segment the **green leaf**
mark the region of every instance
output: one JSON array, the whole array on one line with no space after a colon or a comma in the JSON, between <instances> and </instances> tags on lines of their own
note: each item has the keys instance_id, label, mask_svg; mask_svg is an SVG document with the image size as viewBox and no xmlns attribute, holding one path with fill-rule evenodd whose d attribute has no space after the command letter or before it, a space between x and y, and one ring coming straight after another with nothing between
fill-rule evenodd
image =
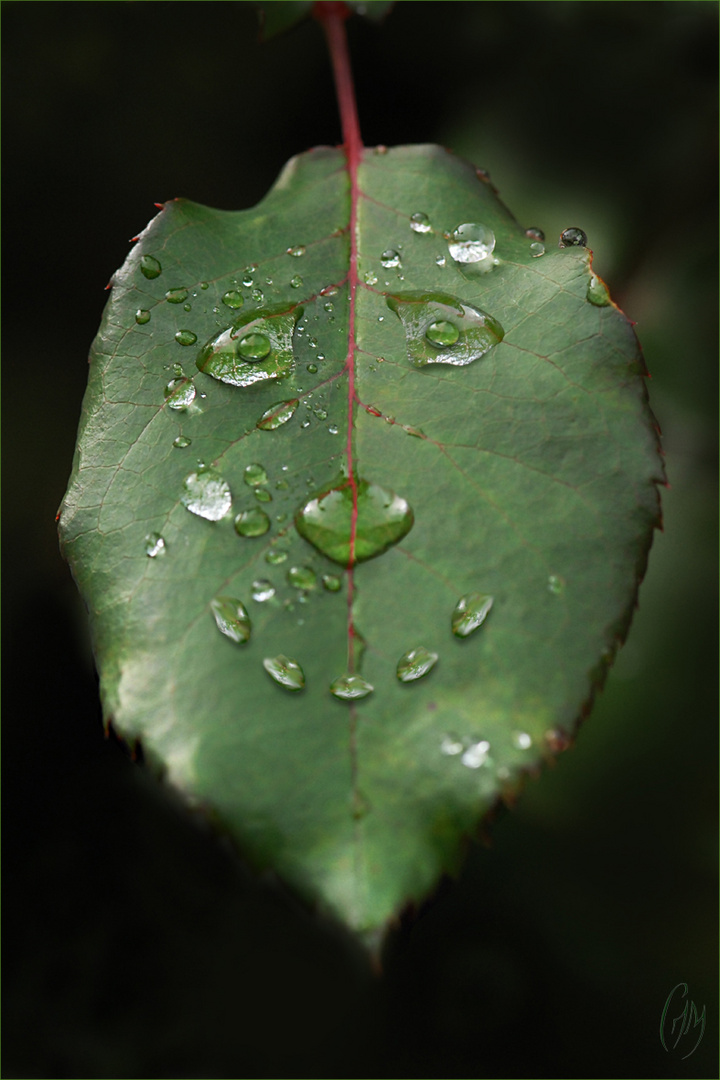
<instances>
[{"instance_id":1,"label":"green leaf","mask_svg":"<svg viewBox=\"0 0 720 1080\"><path fill-rule=\"evenodd\" d=\"M526 773L568 745L628 627L659 511L656 484L664 478L632 324L606 297L600 305L585 246L556 247L524 232L473 168L436 146L364 151L356 210L357 278L351 258L352 195L342 151L318 148L290 161L267 197L256 208L234 214L176 199L151 222L117 275L93 351L75 462L60 521L63 547L89 608L106 718L193 804L207 809L257 865L273 867L298 890L356 930L371 935L459 863L462 839L502 795L512 796Z\"/></svg>"},{"instance_id":2,"label":"green leaf","mask_svg":"<svg viewBox=\"0 0 720 1080\"><path fill-rule=\"evenodd\" d=\"M266 41L292 27L307 17L313 8L312 0L256 0L256 5L259 10L261 29L260 35L262 40Z\"/></svg>"}]
</instances>

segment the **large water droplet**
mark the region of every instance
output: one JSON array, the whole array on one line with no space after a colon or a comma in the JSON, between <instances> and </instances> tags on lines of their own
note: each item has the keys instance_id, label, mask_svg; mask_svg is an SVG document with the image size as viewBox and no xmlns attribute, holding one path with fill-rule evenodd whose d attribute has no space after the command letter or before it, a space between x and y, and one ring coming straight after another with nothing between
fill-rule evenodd
<instances>
[{"instance_id":1,"label":"large water droplet","mask_svg":"<svg viewBox=\"0 0 720 1080\"><path fill-rule=\"evenodd\" d=\"M244 472L244 480L247 485L251 487L255 487L267 484L268 480L267 472L261 464L257 463L252 463L245 467Z\"/></svg>"},{"instance_id":2,"label":"large water droplet","mask_svg":"<svg viewBox=\"0 0 720 1080\"><path fill-rule=\"evenodd\" d=\"M255 538L264 535L270 528L270 520L267 514L259 508L252 508L238 514L235 519L234 526L235 530L240 536L248 538Z\"/></svg>"},{"instance_id":3,"label":"large water droplet","mask_svg":"<svg viewBox=\"0 0 720 1080\"><path fill-rule=\"evenodd\" d=\"M355 674L346 674L334 680L330 687L331 693L337 698L344 701L351 701L363 698L369 695L375 688L359 675Z\"/></svg>"},{"instance_id":4,"label":"large water droplet","mask_svg":"<svg viewBox=\"0 0 720 1080\"><path fill-rule=\"evenodd\" d=\"M432 652L421 646L406 652L398 662L396 671L398 679L403 682L410 682L418 680L428 673L438 660L438 654Z\"/></svg>"},{"instance_id":5,"label":"large water droplet","mask_svg":"<svg viewBox=\"0 0 720 1080\"><path fill-rule=\"evenodd\" d=\"M305 678L302 668L297 662L282 655L272 658L263 659L263 666L274 681L287 690L294 691L302 690L305 684Z\"/></svg>"},{"instance_id":6,"label":"large water droplet","mask_svg":"<svg viewBox=\"0 0 720 1080\"><path fill-rule=\"evenodd\" d=\"M449 253L455 261L462 263L477 263L490 257L495 247L495 237L493 231L485 225L474 223L465 223L458 226L454 231L448 243Z\"/></svg>"},{"instance_id":7,"label":"large water droplet","mask_svg":"<svg viewBox=\"0 0 720 1080\"><path fill-rule=\"evenodd\" d=\"M482 310L446 294L417 292L387 296L387 304L397 314L404 326L409 360L416 368L439 363L457 366L465 366L487 354L504 336L504 329L495 318Z\"/></svg>"},{"instance_id":8,"label":"large water droplet","mask_svg":"<svg viewBox=\"0 0 720 1080\"><path fill-rule=\"evenodd\" d=\"M140 268L142 273L147 279L151 280L159 276L162 272L162 267L159 261L151 255L143 255L140 261Z\"/></svg>"},{"instance_id":9,"label":"large water droplet","mask_svg":"<svg viewBox=\"0 0 720 1080\"><path fill-rule=\"evenodd\" d=\"M591 274L587 289L586 297L588 301L596 306L602 307L611 305L612 302L606 285L602 280L594 274Z\"/></svg>"},{"instance_id":10,"label":"large water droplet","mask_svg":"<svg viewBox=\"0 0 720 1080\"><path fill-rule=\"evenodd\" d=\"M262 430L275 430L290 420L294 414L297 408L299 403L298 399L291 399L287 401L277 402L264 412L255 425Z\"/></svg>"},{"instance_id":11,"label":"large water droplet","mask_svg":"<svg viewBox=\"0 0 720 1080\"><path fill-rule=\"evenodd\" d=\"M564 248L576 246L587 247L587 235L583 230L577 227L571 227L564 230L561 234L559 242L559 247Z\"/></svg>"},{"instance_id":12,"label":"large water droplet","mask_svg":"<svg viewBox=\"0 0 720 1080\"><path fill-rule=\"evenodd\" d=\"M378 556L405 536L411 529L414 519L412 510L408 503L398 495L379 486L362 480L357 482L357 515L355 523L354 549L351 553L351 539L354 505L353 488L349 479L342 479L336 485L313 496L296 514L295 523L299 534L330 559L344 566Z\"/></svg>"},{"instance_id":13,"label":"large water droplet","mask_svg":"<svg viewBox=\"0 0 720 1080\"><path fill-rule=\"evenodd\" d=\"M400 265L401 261L399 253L393 249L386 249L381 256L381 263L383 267L388 268L398 267Z\"/></svg>"},{"instance_id":14,"label":"large water droplet","mask_svg":"<svg viewBox=\"0 0 720 1080\"><path fill-rule=\"evenodd\" d=\"M184 303L188 296L188 290L184 288L175 288L167 291L165 295L166 301L173 304L177 304Z\"/></svg>"},{"instance_id":15,"label":"large water droplet","mask_svg":"<svg viewBox=\"0 0 720 1080\"><path fill-rule=\"evenodd\" d=\"M185 410L193 402L196 395L196 389L192 381L185 378L175 378L166 385L164 393L168 407L175 410Z\"/></svg>"},{"instance_id":16,"label":"large water droplet","mask_svg":"<svg viewBox=\"0 0 720 1080\"><path fill-rule=\"evenodd\" d=\"M229 328L221 332L203 347L195 363L199 369L217 379L231 385L245 387L255 383L285 377L291 372L293 364L292 338L295 325L303 309L282 307L244 315Z\"/></svg>"},{"instance_id":17,"label":"large water droplet","mask_svg":"<svg viewBox=\"0 0 720 1080\"><path fill-rule=\"evenodd\" d=\"M302 566L293 566L288 570L287 575L288 583L298 589L306 590L315 588L317 581L317 577L314 571L310 567Z\"/></svg>"},{"instance_id":18,"label":"large water droplet","mask_svg":"<svg viewBox=\"0 0 720 1080\"><path fill-rule=\"evenodd\" d=\"M136 323L140 325L144 325L150 321L151 315L150 311L145 309L138 309L135 314L135 319Z\"/></svg>"},{"instance_id":19,"label":"large water droplet","mask_svg":"<svg viewBox=\"0 0 720 1080\"><path fill-rule=\"evenodd\" d=\"M253 600L260 603L266 602L274 597L276 590L272 583L266 579L253 580L251 596Z\"/></svg>"},{"instance_id":20,"label":"large water droplet","mask_svg":"<svg viewBox=\"0 0 720 1080\"><path fill-rule=\"evenodd\" d=\"M189 346L195 344L197 340L197 336L192 331L185 329L176 332L175 337L175 341L182 346Z\"/></svg>"},{"instance_id":21,"label":"large water droplet","mask_svg":"<svg viewBox=\"0 0 720 1080\"><path fill-rule=\"evenodd\" d=\"M476 593L472 593L464 596L459 600L452 614L451 625L453 634L459 637L467 637L481 626L485 621L493 605L493 596Z\"/></svg>"},{"instance_id":22,"label":"large water droplet","mask_svg":"<svg viewBox=\"0 0 720 1080\"><path fill-rule=\"evenodd\" d=\"M426 233L431 231L431 226L429 220L428 215L422 212L417 212L412 214L410 220L410 226L413 231L419 233Z\"/></svg>"},{"instance_id":23,"label":"large water droplet","mask_svg":"<svg viewBox=\"0 0 720 1080\"><path fill-rule=\"evenodd\" d=\"M165 553L166 547L164 538L158 532L152 532L145 537L145 544L144 549L147 556L153 558Z\"/></svg>"},{"instance_id":24,"label":"large water droplet","mask_svg":"<svg viewBox=\"0 0 720 1080\"><path fill-rule=\"evenodd\" d=\"M249 616L242 603L238 599L222 596L218 596L212 600L210 605L217 627L222 633L236 643L243 644L250 640L251 633L251 624Z\"/></svg>"},{"instance_id":25,"label":"large water droplet","mask_svg":"<svg viewBox=\"0 0 720 1080\"><path fill-rule=\"evenodd\" d=\"M173 447L178 448L187 448L191 443L191 439L183 435L179 435L173 442Z\"/></svg>"},{"instance_id":26,"label":"large water droplet","mask_svg":"<svg viewBox=\"0 0 720 1080\"><path fill-rule=\"evenodd\" d=\"M461 759L463 765L469 768L476 769L483 765L487 759L490 746L489 742L483 740L477 742L471 743L464 752Z\"/></svg>"},{"instance_id":27,"label":"large water droplet","mask_svg":"<svg viewBox=\"0 0 720 1080\"><path fill-rule=\"evenodd\" d=\"M202 467L185 478L181 501L191 513L211 521L218 521L228 513L232 504L232 497L228 484L216 471L208 467Z\"/></svg>"},{"instance_id":28,"label":"large water droplet","mask_svg":"<svg viewBox=\"0 0 720 1080\"><path fill-rule=\"evenodd\" d=\"M243 296L240 290L234 289L233 290L229 290L223 295L222 300L223 304L232 309L238 309L243 306L244 301Z\"/></svg>"}]
</instances>

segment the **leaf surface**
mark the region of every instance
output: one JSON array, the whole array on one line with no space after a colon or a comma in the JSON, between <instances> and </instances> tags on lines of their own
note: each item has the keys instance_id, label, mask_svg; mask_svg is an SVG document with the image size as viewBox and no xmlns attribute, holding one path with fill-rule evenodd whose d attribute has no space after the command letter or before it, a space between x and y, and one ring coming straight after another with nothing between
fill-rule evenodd
<instances>
[{"instance_id":1,"label":"leaf surface","mask_svg":"<svg viewBox=\"0 0 720 1080\"><path fill-rule=\"evenodd\" d=\"M376 932L410 900L420 898L459 860L462 836L530 769L567 745L627 630L659 510L656 484L664 478L633 328L592 274L586 247L557 248L525 234L476 170L436 146L364 151L354 190L342 151L320 148L291 160L266 198L252 210L226 213L176 199L150 223L117 275L93 351L74 469L59 519L63 548L89 607L106 717L193 803L209 810L257 864L270 867L358 932Z\"/></svg>"}]
</instances>

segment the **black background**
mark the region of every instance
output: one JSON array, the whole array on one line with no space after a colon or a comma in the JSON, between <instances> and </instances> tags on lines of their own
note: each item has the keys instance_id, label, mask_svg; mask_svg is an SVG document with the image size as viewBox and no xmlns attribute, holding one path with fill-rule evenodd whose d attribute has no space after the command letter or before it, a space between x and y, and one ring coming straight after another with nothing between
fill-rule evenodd
<instances>
[{"instance_id":1,"label":"black background","mask_svg":"<svg viewBox=\"0 0 720 1080\"><path fill-rule=\"evenodd\" d=\"M671 488L663 493L666 529L656 539L631 636L577 745L493 825L493 847L472 846L460 881L443 883L422 910L408 914L386 945L383 976L372 974L357 948L271 881L250 875L223 844L190 819L103 734L82 605L57 550L54 519L69 473L90 344L106 298L103 288L159 202L178 195L231 210L260 200L289 155L341 137L321 33L309 22L261 46L252 5L241 3L3 3L4 433L4 1065L4 1077L716 1077L716 616L717 4L703 3L398 3L382 28L352 18L349 28L365 144L441 142L486 168L520 222L545 228L549 242L568 224L587 230L597 269L637 326L651 374L651 399L663 430ZM705 1040L691 1057L662 1050L658 1031L663 1002L682 980L709 1018Z\"/></svg>"}]
</instances>

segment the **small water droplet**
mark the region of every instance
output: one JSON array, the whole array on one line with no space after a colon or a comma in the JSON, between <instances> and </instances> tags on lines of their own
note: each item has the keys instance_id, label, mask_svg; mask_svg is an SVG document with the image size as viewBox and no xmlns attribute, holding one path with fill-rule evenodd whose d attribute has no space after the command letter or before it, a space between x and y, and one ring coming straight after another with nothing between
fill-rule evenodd
<instances>
[{"instance_id":1,"label":"small water droplet","mask_svg":"<svg viewBox=\"0 0 720 1080\"><path fill-rule=\"evenodd\" d=\"M272 583L266 579L258 579L252 582L252 586L251 595L253 600L259 603L266 602L274 597L276 590Z\"/></svg>"},{"instance_id":2,"label":"small water droplet","mask_svg":"<svg viewBox=\"0 0 720 1080\"><path fill-rule=\"evenodd\" d=\"M275 430L290 420L294 414L299 403L298 399L291 399L287 401L277 402L264 412L256 424L256 427L262 430Z\"/></svg>"},{"instance_id":3,"label":"small water droplet","mask_svg":"<svg viewBox=\"0 0 720 1080\"><path fill-rule=\"evenodd\" d=\"M600 307L609 306L612 302L607 287L601 278L597 277L595 274L591 274L588 284L586 296L588 301L594 305Z\"/></svg>"},{"instance_id":4,"label":"small water droplet","mask_svg":"<svg viewBox=\"0 0 720 1080\"><path fill-rule=\"evenodd\" d=\"M438 255L435 260L436 264L440 267L446 267L446 257L443 255Z\"/></svg>"},{"instance_id":5,"label":"small water droplet","mask_svg":"<svg viewBox=\"0 0 720 1080\"><path fill-rule=\"evenodd\" d=\"M565 586L565 581L562 577L552 574L548 577L547 584L547 588L550 593L554 595L560 595L564 592Z\"/></svg>"},{"instance_id":6,"label":"small water droplet","mask_svg":"<svg viewBox=\"0 0 720 1080\"><path fill-rule=\"evenodd\" d=\"M151 315L150 311L145 309L138 309L135 314L135 320L137 324L142 325L146 324L150 321Z\"/></svg>"},{"instance_id":7,"label":"small water droplet","mask_svg":"<svg viewBox=\"0 0 720 1080\"><path fill-rule=\"evenodd\" d=\"M399 253L393 249L386 249L381 256L381 263L384 268L391 268L400 266L401 262Z\"/></svg>"},{"instance_id":8,"label":"small water droplet","mask_svg":"<svg viewBox=\"0 0 720 1080\"><path fill-rule=\"evenodd\" d=\"M417 212L412 214L410 220L410 226L413 231L417 233L427 233L431 231L431 227L427 213Z\"/></svg>"},{"instance_id":9,"label":"small water droplet","mask_svg":"<svg viewBox=\"0 0 720 1080\"><path fill-rule=\"evenodd\" d=\"M254 495L257 501L265 503L272 501L272 496L270 492L266 489L262 488L256 488L254 491Z\"/></svg>"},{"instance_id":10,"label":"small water droplet","mask_svg":"<svg viewBox=\"0 0 720 1080\"><path fill-rule=\"evenodd\" d=\"M298 589L306 590L315 588L317 584L317 577L312 568L305 566L292 566L287 573L287 580L289 584Z\"/></svg>"},{"instance_id":11,"label":"small water droplet","mask_svg":"<svg viewBox=\"0 0 720 1080\"><path fill-rule=\"evenodd\" d=\"M568 749L571 745L572 741L570 736L563 730L559 728L555 728L545 732L545 741L549 749L554 753L559 753Z\"/></svg>"},{"instance_id":12,"label":"small water droplet","mask_svg":"<svg viewBox=\"0 0 720 1080\"><path fill-rule=\"evenodd\" d=\"M337 435L339 430L338 426L332 423L328 425L328 432L332 435Z\"/></svg>"},{"instance_id":13,"label":"small water droplet","mask_svg":"<svg viewBox=\"0 0 720 1080\"><path fill-rule=\"evenodd\" d=\"M334 309L334 304L330 301L329 301L323 305L324 310L329 313L333 311Z\"/></svg>"},{"instance_id":14,"label":"small water droplet","mask_svg":"<svg viewBox=\"0 0 720 1080\"><path fill-rule=\"evenodd\" d=\"M251 272L246 272L243 276L242 283L245 287L249 288L254 285L254 279Z\"/></svg>"},{"instance_id":15,"label":"small water droplet","mask_svg":"<svg viewBox=\"0 0 720 1080\"><path fill-rule=\"evenodd\" d=\"M465 223L458 226L454 231L448 243L449 253L454 260L461 263L476 263L490 258L495 246L495 236L491 229L484 225L475 223Z\"/></svg>"},{"instance_id":16,"label":"small water droplet","mask_svg":"<svg viewBox=\"0 0 720 1080\"><path fill-rule=\"evenodd\" d=\"M469 768L476 769L483 765L487 759L490 746L489 742L482 740L470 744L463 754L461 760L463 765Z\"/></svg>"},{"instance_id":17,"label":"small water droplet","mask_svg":"<svg viewBox=\"0 0 720 1080\"><path fill-rule=\"evenodd\" d=\"M300 257L304 255L306 251L305 246L301 245L297 245L288 248L286 253L290 256L295 257Z\"/></svg>"},{"instance_id":18,"label":"small water droplet","mask_svg":"<svg viewBox=\"0 0 720 1080\"><path fill-rule=\"evenodd\" d=\"M265 554L265 561L271 565L277 565L286 561L288 557L288 552L281 548L272 548Z\"/></svg>"},{"instance_id":19,"label":"small water droplet","mask_svg":"<svg viewBox=\"0 0 720 1080\"><path fill-rule=\"evenodd\" d=\"M443 738L440 747L442 753L448 756L455 756L461 754L464 749L464 744L455 734L446 734Z\"/></svg>"},{"instance_id":20,"label":"small water droplet","mask_svg":"<svg viewBox=\"0 0 720 1080\"><path fill-rule=\"evenodd\" d=\"M246 387L259 382L285 377L291 372L293 365L292 336L296 321L302 312L301 308L288 309L287 306L244 315L231 327L222 331L202 348L196 360L198 369L230 385Z\"/></svg>"},{"instance_id":21,"label":"small water droplet","mask_svg":"<svg viewBox=\"0 0 720 1080\"><path fill-rule=\"evenodd\" d=\"M530 227L525 230L525 236L530 239L540 241L545 241L545 235L543 230L537 227Z\"/></svg>"},{"instance_id":22,"label":"small water droplet","mask_svg":"<svg viewBox=\"0 0 720 1080\"><path fill-rule=\"evenodd\" d=\"M314 410L314 414L317 419L321 421L326 420L328 415L326 410L321 407L316 407Z\"/></svg>"},{"instance_id":23,"label":"small water droplet","mask_svg":"<svg viewBox=\"0 0 720 1080\"><path fill-rule=\"evenodd\" d=\"M534 242L530 244L529 249L532 258L539 258L545 254L545 245L540 242Z\"/></svg>"},{"instance_id":24,"label":"small water droplet","mask_svg":"<svg viewBox=\"0 0 720 1080\"><path fill-rule=\"evenodd\" d=\"M460 334L460 330L452 323L446 320L439 320L430 324L426 331L425 335L428 341L433 345L440 347L453 345L458 341Z\"/></svg>"},{"instance_id":25,"label":"small water droplet","mask_svg":"<svg viewBox=\"0 0 720 1080\"><path fill-rule=\"evenodd\" d=\"M453 634L463 638L468 636L480 627L485 621L493 605L493 597L485 594L473 593L464 596L459 600L452 614L451 625Z\"/></svg>"},{"instance_id":26,"label":"small water droplet","mask_svg":"<svg viewBox=\"0 0 720 1080\"><path fill-rule=\"evenodd\" d=\"M318 365L313 363L308 364L306 369L308 373L313 374L317 373L318 369Z\"/></svg>"},{"instance_id":27,"label":"small water droplet","mask_svg":"<svg viewBox=\"0 0 720 1080\"><path fill-rule=\"evenodd\" d=\"M325 296L332 296L337 295L338 291L338 287L335 285L330 285L321 290L320 295Z\"/></svg>"},{"instance_id":28,"label":"small water droplet","mask_svg":"<svg viewBox=\"0 0 720 1080\"><path fill-rule=\"evenodd\" d=\"M186 312L190 312L192 309L192 305L189 303L187 303L183 305L183 310Z\"/></svg>"},{"instance_id":29,"label":"small water droplet","mask_svg":"<svg viewBox=\"0 0 720 1080\"><path fill-rule=\"evenodd\" d=\"M372 286L376 284L378 280L377 275L372 271L367 271L364 275L364 281L366 285Z\"/></svg>"},{"instance_id":30,"label":"small water droplet","mask_svg":"<svg viewBox=\"0 0 720 1080\"><path fill-rule=\"evenodd\" d=\"M363 698L369 695L375 688L359 675L355 674L346 674L334 680L330 687L330 692L337 698L344 701L351 701Z\"/></svg>"},{"instance_id":31,"label":"small water droplet","mask_svg":"<svg viewBox=\"0 0 720 1080\"><path fill-rule=\"evenodd\" d=\"M478 178L483 182L489 182L490 178L490 174L488 170L478 167L476 170L476 174Z\"/></svg>"},{"instance_id":32,"label":"small water droplet","mask_svg":"<svg viewBox=\"0 0 720 1080\"><path fill-rule=\"evenodd\" d=\"M252 463L245 467L244 472L244 480L247 485L251 487L256 487L260 485L264 485L268 483L268 479L267 472L261 464L257 463Z\"/></svg>"},{"instance_id":33,"label":"small water droplet","mask_svg":"<svg viewBox=\"0 0 720 1080\"><path fill-rule=\"evenodd\" d=\"M178 330L174 336L177 343L183 346L189 346L195 344L197 340L197 336L190 330Z\"/></svg>"},{"instance_id":34,"label":"small water droplet","mask_svg":"<svg viewBox=\"0 0 720 1080\"><path fill-rule=\"evenodd\" d=\"M317 339L313 337L309 337L308 340L308 344L310 348L317 348L318 343Z\"/></svg>"},{"instance_id":35,"label":"small water droplet","mask_svg":"<svg viewBox=\"0 0 720 1080\"><path fill-rule=\"evenodd\" d=\"M185 410L193 402L196 395L196 389L192 381L181 377L171 380L166 386L164 392L168 407L175 410Z\"/></svg>"},{"instance_id":36,"label":"small water droplet","mask_svg":"<svg viewBox=\"0 0 720 1080\"><path fill-rule=\"evenodd\" d=\"M438 654L432 652L421 646L406 652L398 662L396 671L397 677L401 682L413 682L423 677L431 670L438 660Z\"/></svg>"},{"instance_id":37,"label":"small water droplet","mask_svg":"<svg viewBox=\"0 0 720 1080\"><path fill-rule=\"evenodd\" d=\"M562 231L558 247L563 248L578 246L587 247L587 235L583 230L577 227L570 227Z\"/></svg>"},{"instance_id":38,"label":"small water droplet","mask_svg":"<svg viewBox=\"0 0 720 1080\"><path fill-rule=\"evenodd\" d=\"M486 355L504 337L504 329L494 317L475 307L446 294L417 292L387 296L387 305L397 314L404 326L409 360L416 367L422 368L428 365L441 363L456 366L465 366Z\"/></svg>"},{"instance_id":39,"label":"small water droplet","mask_svg":"<svg viewBox=\"0 0 720 1080\"><path fill-rule=\"evenodd\" d=\"M302 421L301 426L302 429L307 429L310 425L310 421L306 419L306 420Z\"/></svg>"},{"instance_id":40,"label":"small water droplet","mask_svg":"<svg viewBox=\"0 0 720 1080\"><path fill-rule=\"evenodd\" d=\"M223 295L222 300L223 304L232 309L238 309L243 306L244 300L241 291L237 289L229 290Z\"/></svg>"},{"instance_id":41,"label":"small water droplet","mask_svg":"<svg viewBox=\"0 0 720 1080\"><path fill-rule=\"evenodd\" d=\"M140 261L140 269L145 278L151 280L158 277L162 272L162 267L159 261L151 255L143 255Z\"/></svg>"},{"instance_id":42,"label":"small water droplet","mask_svg":"<svg viewBox=\"0 0 720 1080\"><path fill-rule=\"evenodd\" d=\"M528 733L518 731L513 732L512 739L513 744L516 748L525 750L530 748L532 744L532 738Z\"/></svg>"},{"instance_id":43,"label":"small water droplet","mask_svg":"<svg viewBox=\"0 0 720 1080\"><path fill-rule=\"evenodd\" d=\"M192 513L210 521L217 521L224 517L230 510L232 502L232 497L228 484L216 471L208 467L201 467L184 479L184 488L181 498L183 505Z\"/></svg>"},{"instance_id":44,"label":"small water droplet","mask_svg":"<svg viewBox=\"0 0 720 1080\"><path fill-rule=\"evenodd\" d=\"M300 288L303 284L303 280L300 275L296 275L291 278L290 283L291 287L295 289Z\"/></svg>"},{"instance_id":45,"label":"small water droplet","mask_svg":"<svg viewBox=\"0 0 720 1080\"><path fill-rule=\"evenodd\" d=\"M158 532L152 532L145 537L144 548L146 555L151 558L154 558L161 554L165 554L166 546L164 538Z\"/></svg>"},{"instance_id":46,"label":"small water droplet","mask_svg":"<svg viewBox=\"0 0 720 1080\"><path fill-rule=\"evenodd\" d=\"M248 538L255 538L264 535L270 528L270 520L267 514L262 510L258 508L252 508L238 514L235 519L234 528L238 535Z\"/></svg>"},{"instance_id":47,"label":"small water droplet","mask_svg":"<svg viewBox=\"0 0 720 1080\"><path fill-rule=\"evenodd\" d=\"M257 303L261 303L264 299L264 294L262 290L258 288L252 289L251 297L253 301Z\"/></svg>"},{"instance_id":48,"label":"small water droplet","mask_svg":"<svg viewBox=\"0 0 720 1080\"><path fill-rule=\"evenodd\" d=\"M188 290L184 288L169 289L165 294L165 298L168 303L177 304L183 303L188 298Z\"/></svg>"},{"instance_id":49,"label":"small water droplet","mask_svg":"<svg viewBox=\"0 0 720 1080\"><path fill-rule=\"evenodd\" d=\"M322 584L325 589L330 592L337 592L341 590L342 584L342 580L338 575L326 574L322 576Z\"/></svg>"},{"instance_id":50,"label":"small water droplet","mask_svg":"<svg viewBox=\"0 0 720 1080\"><path fill-rule=\"evenodd\" d=\"M305 678L301 667L297 662L282 655L272 658L263 659L263 666L274 681L287 690L294 691L302 690L305 684Z\"/></svg>"},{"instance_id":51,"label":"small water droplet","mask_svg":"<svg viewBox=\"0 0 720 1080\"><path fill-rule=\"evenodd\" d=\"M185 448L191 445L191 439L183 435L179 435L173 442L173 447L178 448Z\"/></svg>"},{"instance_id":52,"label":"small water droplet","mask_svg":"<svg viewBox=\"0 0 720 1080\"><path fill-rule=\"evenodd\" d=\"M207 282L201 282L200 287L203 290L207 290L209 287L209 283Z\"/></svg>"},{"instance_id":53,"label":"small water droplet","mask_svg":"<svg viewBox=\"0 0 720 1080\"><path fill-rule=\"evenodd\" d=\"M318 493L302 506L294 519L299 533L318 550L333 561L346 566L378 556L405 536L411 529L414 519L412 509L399 495L363 480L356 481L355 488L357 493L354 547L351 552L351 538L354 509L353 485L349 479L341 478L334 486Z\"/></svg>"},{"instance_id":54,"label":"small water droplet","mask_svg":"<svg viewBox=\"0 0 720 1080\"><path fill-rule=\"evenodd\" d=\"M249 616L242 603L238 599L222 596L218 596L212 600L210 606L217 626L220 631L234 642L238 644L245 644L251 637L251 624Z\"/></svg>"}]
</instances>

